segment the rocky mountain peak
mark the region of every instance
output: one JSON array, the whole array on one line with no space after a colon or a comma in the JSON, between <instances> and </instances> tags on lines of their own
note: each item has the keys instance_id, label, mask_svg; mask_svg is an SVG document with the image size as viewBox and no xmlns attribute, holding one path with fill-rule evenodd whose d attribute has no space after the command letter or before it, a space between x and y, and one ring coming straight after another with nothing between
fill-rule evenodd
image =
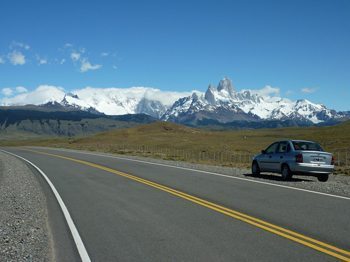
<instances>
[{"instance_id":1,"label":"rocky mountain peak","mask_svg":"<svg viewBox=\"0 0 350 262\"><path fill-rule=\"evenodd\" d=\"M217 90L218 91L220 92L225 91L232 96L233 96L235 92L234 89L232 82L229 78L226 77L221 80L220 81L218 85Z\"/></svg>"},{"instance_id":2,"label":"rocky mountain peak","mask_svg":"<svg viewBox=\"0 0 350 262\"><path fill-rule=\"evenodd\" d=\"M66 93L65 96L66 98L66 96L71 97L77 99L79 99L78 95L74 94L69 92L70 93Z\"/></svg>"},{"instance_id":3,"label":"rocky mountain peak","mask_svg":"<svg viewBox=\"0 0 350 262\"><path fill-rule=\"evenodd\" d=\"M217 121L223 123L235 120L255 121L282 120L280 121L291 120L300 121L304 123L312 123L316 124L338 118L337 112L327 109L324 105L313 103L305 99L294 101L278 97L274 97L264 96L256 92L249 90L235 91L231 79L223 78L216 87L210 84L203 97L201 95L199 100L197 95L188 96L186 99L180 99L170 108L166 111L162 119L168 121L183 122L190 121L192 125L197 120L209 119L211 121Z\"/></svg>"},{"instance_id":4,"label":"rocky mountain peak","mask_svg":"<svg viewBox=\"0 0 350 262\"><path fill-rule=\"evenodd\" d=\"M301 105L310 103L308 100L304 99L298 99L296 102L297 105Z\"/></svg>"},{"instance_id":5,"label":"rocky mountain peak","mask_svg":"<svg viewBox=\"0 0 350 262\"><path fill-rule=\"evenodd\" d=\"M198 101L199 99L199 98L198 94L194 92L192 95L192 100L194 101Z\"/></svg>"},{"instance_id":6,"label":"rocky mountain peak","mask_svg":"<svg viewBox=\"0 0 350 262\"><path fill-rule=\"evenodd\" d=\"M216 101L215 96L215 91L216 89L214 85L210 84L205 94L205 99L211 104L215 104Z\"/></svg>"},{"instance_id":7,"label":"rocky mountain peak","mask_svg":"<svg viewBox=\"0 0 350 262\"><path fill-rule=\"evenodd\" d=\"M155 100L151 100L146 98L144 98L140 100L140 101L137 105L135 112L141 114L146 114L159 119L164 114L167 109L161 102Z\"/></svg>"}]
</instances>

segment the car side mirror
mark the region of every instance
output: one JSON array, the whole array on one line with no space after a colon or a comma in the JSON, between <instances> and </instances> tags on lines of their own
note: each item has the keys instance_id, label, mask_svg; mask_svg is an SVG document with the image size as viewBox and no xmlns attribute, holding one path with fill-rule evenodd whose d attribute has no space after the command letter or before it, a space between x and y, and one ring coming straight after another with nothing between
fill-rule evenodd
<instances>
[{"instance_id":1,"label":"car side mirror","mask_svg":"<svg viewBox=\"0 0 350 262\"><path fill-rule=\"evenodd\" d=\"M261 150L261 152L262 154L266 154L266 150Z\"/></svg>"}]
</instances>

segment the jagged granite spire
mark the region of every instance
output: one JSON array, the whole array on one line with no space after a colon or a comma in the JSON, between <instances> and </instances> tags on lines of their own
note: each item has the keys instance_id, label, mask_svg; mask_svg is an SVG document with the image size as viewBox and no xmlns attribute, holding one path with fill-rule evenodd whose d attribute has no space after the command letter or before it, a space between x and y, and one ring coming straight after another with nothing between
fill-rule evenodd
<instances>
[{"instance_id":1,"label":"jagged granite spire","mask_svg":"<svg viewBox=\"0 0 350 262\"><path fill-rule=\"evenodd\" d=\"M217 89L219 92L223 90L224 90L229 93L232 97L233 96L235 92L234 89L232 82L229 78L226 77L222 79L219 83Z\"/></svg>"},{"instance_id":2,"label":"jagged granite spire","mask_svg":"<svg viewBox=\"0 0 350 262\"><path fill-rule=\"evenodd\" d=\"M210 104L214 105L216 101L215 98L214 91L215 93L215 86L211 84L210 84L205 94L205 98Z\"/></svg>"}]
</instances>

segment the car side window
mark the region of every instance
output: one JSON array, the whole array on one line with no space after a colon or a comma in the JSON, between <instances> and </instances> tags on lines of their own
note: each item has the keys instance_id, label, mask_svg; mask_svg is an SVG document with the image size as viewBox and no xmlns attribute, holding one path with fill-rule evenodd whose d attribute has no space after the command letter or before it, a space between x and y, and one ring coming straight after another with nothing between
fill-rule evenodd
<instances>
[{"instance_id":1,"label":"car side window","mask_svg":"<svg viewBox=\"0 0 350 262\"><path fill-rule=\"evenodd\" d=\"M280 153L285 153L289 151L290 147L288 142L280 142L278 148L277 152Z\"/></svg>"},{"instance_id":2,"label":"car side window","mask_svg":"<svg viewBox=\"0 0 350 262\"><path fill-rule=\"evenodd\" d=\"M279 143L277 143L279 142L275 143L271 145L265 150L267 154L271 154L276 152L277 147Z\"/></svg>"}]
</instances>

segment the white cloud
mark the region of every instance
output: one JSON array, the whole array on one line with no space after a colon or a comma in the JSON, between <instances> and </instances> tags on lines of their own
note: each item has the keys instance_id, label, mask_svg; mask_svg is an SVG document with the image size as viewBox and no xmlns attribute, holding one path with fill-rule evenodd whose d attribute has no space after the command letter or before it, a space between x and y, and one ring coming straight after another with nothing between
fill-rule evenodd
<instances>
[{"instance_id":1,"label":"white cloud","mask_svg":"<svg viewBox=\"0 0 350 262\"><path fill-rule=\"evenodd\" d=\"M80 71L82 72L86 72L90 70L97 70L101 68L103 66L99 64L92 65L94 64L92 64L85 58L81 60L81 64Z\"/></svg>"},{"instance_id":2,"label":"white cloud","mask_svg":"<svg viewBox=\"0 0 350 262\"><path fill-rule=\"evenodd\" d=\"M83 73L88 72L86 71L91 71L100 69L103 66L100 64L92 64L86 54L87 52L86 48L83 47L77 48L70 44L68 43L64 45L64 48L67 48L69 52L69 56L75 66L79 66L79 71ZM100 56L106 57L110 55L110 54L106 52L102 52L101 51ZM59 63L63 65L66 61L67 60L63 58Z\"/></svg>"},{"instance_id":3,"label":"white cloud","mask_svg":"<svg viewBox=\"0 0 350 262\"><path fill-rule=\"evenodd\" d=\"M2 89L1 92L4 96L9 97L16 93L18 94L25 93L28 91L25 87L21 86L17 86L16 88L8 88L10 87L4 88Z\"/></svg>"},{"instance_id":4,"label":"white cloud","mask_svg":"<svg viewBox=\"0 0 350 262\"><path fill-rule=\"evenodd\" d=\"M43 65L48 63L48 62L47 58L40 57L39 55L36 55L36 59L38 63L38 65Z\"/></svg>"},{"instance_id":5,"label":"white cloud","mask_svg":"<svg viewBox=\"0 0 350 262\"><path fill-rule=\"evenodd\" d=\"M11 96L13 94L13 90L10 88L3 88L1 91L4 96Z\"/></svg>"},{"instance_id":6,"label":"white cloud","mask_svg":"<svg viewBox=\"0 0 350 262\"><path fill-rule=\"evenodd\" d=\"M305 88L301 89L302 94L303 93L310 94L316 92L317 89L315 88Z\"/></svg>"},{"instance_id":7,"label":"white cloud","mask_svg":"<svg viewBox=\"0 0 350 262\"><path fill-rule=\"evenodd\" d=\"M261 89L250 90L251 92L259 95L264 97L269 96L279 96L280 94L280 89L276 87L272 87L268 85Z\"/></svg>"},{"instance_id":8,"label":"white cloud","mask_svg":"<svg viewBox=\"0 0 350 262\"><path fill-rule=\"evenodd\" d=\"M181 98L189 96L193 94L193 93L202 94L202 92L197 92L199 91L194 90L190 92L182 92L168 91L164 91L157 89L152 88L148 88L146 92L145 93L144 97L151 100L155 100L159 101L164 104L164 105L169 106L173 105L174 102Z\"/></svg>"},{"instance_id":9,"label":"white cloud","mask_svg":"<svg viewBox=\"0 0 350 262\"><path fill-rule=\"evenodd\" d=\"M70 56L73 62L74 61L75 62L79 60L81 56L82 55L78 52L74 52L76 51L72 52Z\"/></svg>"},{"instance_id":10,"label":"white cloud","mask_svg":"<svg viewBox=\"0 0 350 262\"><path fill-rule=\"evenodd\" d=\"M54 64L56 64L63 65L66 61L66 59L64 58L54 58L53 60Z\"/></svg>"},{"instance_id":11,"label":"white cloud","mask_svg":"<svg viewBox=\"0 0 350 262\"><path fill-rule=\"evenodd\" d=\"M25 56L19 51L14 51L10 53L9 52L8 56L10 63L14 65L24 65L26 62Z\"/></svg>"},{"instance_id":12,"label":"white cloud","mask_svg":"<svg viewBox=\"0 0 350 262\"><path fill-rule=\"evenodd\" d=\"M10 46L10 49L21 48L25 50L29 50L30 48L31 47L27 44L20 42L13 41Z\"/></svg>"},{"instance_id":13,"label":"white cloud","mask_svg":"<svg viewBox=\"0 0 350 262\"><path fill-rule=\"evenodd\" d=\"M111 67L115 70L117 70L119 68L115 65L114 65Z\"/></svg>"},{"instance_id":14,"label":"white cloud","mask_svg":"<svg viewBox=\"0 0 350 262\"><path fill-rule=\"evenodd\" d=\"M0 56L0 64L5 64L5 59L4 58Z\"/></svg>"},{"instance_id":15,"label":"white cloud","mask_svg":"<svg viewBox=\"0 0 350 262\"><path fill-rule=\"evenodd\" d=\"M16 93L25 93L29 91L24 87L22 86L17 86L15 89Z\"/></svg>"},{"instance_id":16,"label":"white cloud","mask_svg":"<svg viewBox=\"0 0 350 262\"><path fill-rule=\"evenodd\" d=\"M60 102L64 97L65 93L63 89L63 88L55 86L45 85L39 85L34 91L19 94L12 97L7 97L0 100L0 104L5 106L12 105L20 105L33 104L35 105L44 104L51 101L55 101Z\"/></svg>"},{"instance_id":17,"label":"white cloud","mask_svg":"<svg viewBox=\"0 0 350 262\"><path fill-rule=\"evenodd\" d=\"M47 64L48 63L47 59L42 58L42 59L39 60L39 65Z\"/></svg>"}]
</instances>

